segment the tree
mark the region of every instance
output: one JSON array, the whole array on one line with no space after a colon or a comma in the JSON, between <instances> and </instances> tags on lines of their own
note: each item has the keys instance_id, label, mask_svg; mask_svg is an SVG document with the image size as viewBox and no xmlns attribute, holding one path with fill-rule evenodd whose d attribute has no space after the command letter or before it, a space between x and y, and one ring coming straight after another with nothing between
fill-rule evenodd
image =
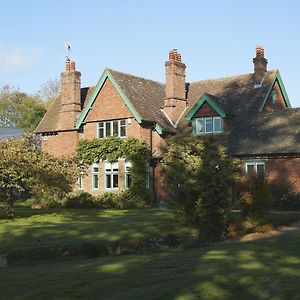
<instances>
[{"instance_id":1,"label":"tree","mask_svg":"<svg viewBox=\"0 0 300 300\"><path fill-rule=\"evenodd\" d=\"M27 132L32 132L37 126L44 115L46 111L45 107L38 97L34 96L30 96L25 93L20 92L14 89L9 86L4 86L0 92L0 126L9 127L18 127L23 129Z\"/></svg>"},{"instance_id":2,"label":"tree","mask_svg":"<svg viewBox=\"0 0 300 300\"><path fill-rule=\"evenodd\" d=\"M61 83L59 79L55 78L53 79L51 79L42 84L39 91L37 92L37 96L44 102L47 109L49 108L55 98L59 95L61 88Z\"/></svg>"},{"instance_id":3,"label":"tree","mask_svg":"<svg viewBox=\"0 0 300 300\"><path fill-rule=\"evenodd\" d=\"M226 149L222 146L217 138L213 136L197 137L183 137L179 135L169 139L164 157L165 165L165 182L168 189L169 197L170 202L185 222L198 226L200 229L201 236L207 240L217 240L223 237L226 230L226 217L229 201L229 189L237 173L237 165L234 160L226 155Z\"/></svg>"},{"instance_id":4,"label":"tree","mask_svg":"<svg viewBox=\"0 0 300 300\"><path fill-rule=\"evenodd\" d=\"M13 203L13 191L23 191L28 190L34 193L38 191L43 194L51 192L54 195L60 197L70 191L75 183L77 175L76 162L62 158L56 158L40 151L39 139L33 135L29 135L18 139L11 139L7 141L0 141L0 190L5 196L7 203L6 209L8 217L13 217L14 212Z\"/></svg>"}]
</instances>

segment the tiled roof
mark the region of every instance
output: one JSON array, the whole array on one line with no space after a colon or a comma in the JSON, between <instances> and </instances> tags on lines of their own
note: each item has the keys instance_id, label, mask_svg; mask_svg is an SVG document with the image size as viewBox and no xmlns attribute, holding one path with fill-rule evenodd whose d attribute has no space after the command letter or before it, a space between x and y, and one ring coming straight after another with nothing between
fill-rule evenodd
<instances>
[{"instance_id":1,"label":"tiled roof","mask_svg":"<svg viewBox=\"0 0 300 300\"><path fill-rule=\"evenodd\" d=\"M13 137L18 137L24 134L24 130L19 128L7 127L0 127L0 139L2 140L6 140Z\"/></svg>"},{"instance_id":2,"label":"tiled roof","mask_svg":"<svg viewBox=\"0 0 300 300\"><path fill-rule=\"evenodd\" d=\"M161 110L164 104L165 92L165 85L159 82L143 78L120 72L110 69L108 69L111 74L116 81L119 86L136 110L140 116L142 120L151 121L158 123L164 130L173 132L172 131L176 130L171 125L164 115Z\"/></svg>"},{"instance_id":3,"label":"tiled roof","mask_svg":"<svg viewBox=\"0 0 300 300\"><path fill-rule=\"evenodd\" d=\"M215 97L214 100L219 107L228 115L240 115L258 112L265 98L276 75L277 70L271 70L273 71L268 71L260 88L254 88L254 77L253 73L231 77L228 77L216 79L199 81L188 84L188 102L189 108L188 113L199 100L201 96L205 93L209 94Z\"/></svg>"},{"instance_id":4,"label":"tiled roof","mask_svg":"<svg viewBox=\"0 0 300 300\"><path fill-rule=\"evenodd\" d=\"M52 104L38 126L35 131L36 133L49 132L53 132L62 130L60 126L59 114L60 110L61 102L61 98L59 95L53 102ZM87 87L81 89L81 104L83 108L86 103L89 96L90 97L93 91L94 87Z\"/></svg>"},{"instance_id":5,"label":"tiled roof","mask_svg":"<svg viewBox=\"0 0 300 300\"><path fill-rule=\"evenodd\" d=\"M212 98L221 109L228 115L240 115L258 112L275 77L277 71L268 71L261 88L255 89L254 87L253 74L242 75L217 79L199 81L187 84L187 99L188 105L187 114L199 100L204 93L210 94ZM142 120L158 123L164 131L171 132L175 132L176 130L167 119L160 109L164 106L165 90L165 85L159 82L135 76L110 69L108 69L114 79L140 116ZM49 132L61 130L59 122L59 118L60 96L54 102L46 114L37 128L35 132ZM81 88L81 97L82 107L85 107L95 87ZM180 124L185 123L184 116Z\"/></svg>"},{"instance_id":6,"label":"tiled roof","mask_svg":"<svg viewBox=\"0 0 300 300\"><path fill-rule=\"evenodd\" d=\"M240 116L232 119L232 129L229 134L227 143L229 152L230 155L245 156L279 154L300 154L300 108L295 108L293 109L285 109L267 113L258 113L254 115L244 116Z\"/></svg>"}]
</instances>

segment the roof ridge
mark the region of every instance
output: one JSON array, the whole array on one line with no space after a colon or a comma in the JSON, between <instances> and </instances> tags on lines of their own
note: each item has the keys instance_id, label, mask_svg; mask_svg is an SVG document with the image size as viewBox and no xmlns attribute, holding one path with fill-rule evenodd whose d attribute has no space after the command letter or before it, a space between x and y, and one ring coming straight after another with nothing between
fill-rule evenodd
<instances>
[{"instance_id":1,"label":"roof ridge","mask_svg":"<svg viewBox=\"0 0 300 300\"><path fill-rule=\"evenodd\" d=\"M144 77L138 76L128 73L127 73L120 71L116 70L106 67L105 69L109 71L115 72L118 73L125 75L130 76L141 79L148 81L150 81L156 83L157 83L163 86L165 84L156 80L148 79Z\"/></svg>"},{"instance_id":2,"label":"roof ridge","mask_svg":"<svg viewBox=\"0 0 300 300\"><path fill-rule=\"evenodd\" d=\"M237 75L227 76L215 78L206 79L194 81L191 81L190 84L192 84L208 81L221 81L225 79L231 79L240 77L244 77L255 74L253 73L247 73L245 74L241 74ZM267 73L270 73L280 71L277 69L271 69L273 70L268 70Z\"/></svg>"}]
</instances>

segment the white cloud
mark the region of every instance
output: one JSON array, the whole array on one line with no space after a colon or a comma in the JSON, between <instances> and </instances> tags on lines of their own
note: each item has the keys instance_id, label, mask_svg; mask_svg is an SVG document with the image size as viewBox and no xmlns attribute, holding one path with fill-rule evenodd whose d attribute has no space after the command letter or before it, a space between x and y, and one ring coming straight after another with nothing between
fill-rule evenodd
<instances>
[{"instance_id":1,"label":"white cloud","mask_svg":"<svg viewBox=\"0 0 300 300\"><path fill-rule=\"evenodd\" d=\"M10 73L20 71L32 66L36 63L38 62L41 57L41 52L43 52L39 49L27 49L21 48L17 49L1 48L0 46L0 75L4 75Z\"/></svg>"}]
</instances>

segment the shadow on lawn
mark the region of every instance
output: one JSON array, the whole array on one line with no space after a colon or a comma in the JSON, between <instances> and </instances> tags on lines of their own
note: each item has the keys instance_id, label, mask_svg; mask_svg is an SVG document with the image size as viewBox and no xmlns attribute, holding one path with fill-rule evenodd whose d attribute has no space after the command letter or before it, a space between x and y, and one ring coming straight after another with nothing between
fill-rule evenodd
<instances>
[{"instance_id":1,"label":"shadow on lawn","mask_svg":"<svg viewBox=\"0 0 300 300\"><path fill-rule=\"evenodd\" d=\"M54 264L46 263L8 268L2 281L2 295L9 295L13 298L18 293L28 299L38 299L42 293L44 299L66 298L71 299L192 299L298 299L298 285L300 278L300 256L299 252L300 234L293 233L288 235L270 239L237 244L222 244L199 249L178 250L138 255L128 255L116 257L103 257L94 259L59 261ZM39 289L28 289L28 286L34 286L38 281ZM11 281L14 285L6 284ZM21 276L26 273L26 278Z\"/></svg>"},{"instance_id":2,"label":"shadow on lawn","mask_svg":"<svg viewBox=\"0 0 300 300\"><path fill-rule=\"evenodd\" d=\"M176 251L132 257L130 256L117 258L108 262L100 260L95 261L95 268L92 268L89 288L94 291L100 283L98 296L102 299L159 299L285 299L295 299L298 294L298 285L300 278L300 257L299 253L300 235L289 235L289 236L240 244L222 245L198 249ZM84 290L85 295L89 298L94 296L88 290ZM113 281L115 287L111 286Z\"/></svg>"}]
</instances>

